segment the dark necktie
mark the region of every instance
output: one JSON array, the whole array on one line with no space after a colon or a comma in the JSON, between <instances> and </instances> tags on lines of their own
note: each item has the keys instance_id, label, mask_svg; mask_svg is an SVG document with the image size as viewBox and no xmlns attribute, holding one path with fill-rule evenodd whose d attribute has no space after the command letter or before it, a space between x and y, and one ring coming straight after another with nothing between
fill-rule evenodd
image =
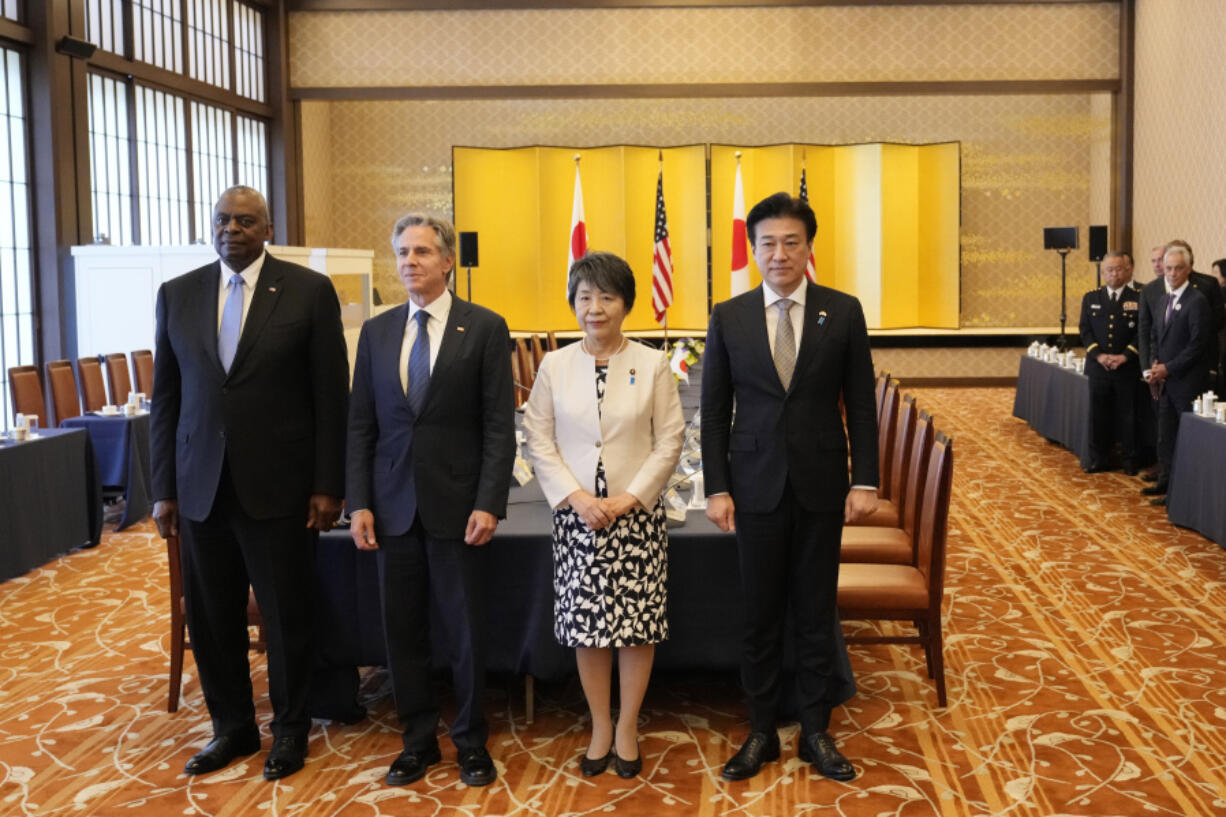
<instances>
[{"instance_id":1,"label":"dark necktie","mask_svg":"<svg viewBox=\"0 0 1226 817\"><path fill-rule=\"evenodd\" d=\"M773 355L774 364L781 382L785 390L789 388L792 379L796 361L796 352L794 327L790 319L789 309L792 303L790 299L785 298L775 302L779 316L776 331L775 347Z\"/></svg>"},{"instance_id":2,"label":"dark necktie","mask_svg":"<svg viewBox=\"0 0 1226 817\"><path fill-rule=\"evenodd\" d=\"M1169 324L1172 314L1175 301L1175 295L1173 292L1168 294L1168 298L1164 318L1164 325Z\"/></svg>"},{"instance_id":3,"label":"dark necktie","mask_svg":"<svg viewBox=\"0 0 1226 817\"><path fill-rule=\"evenodd\" d=\"M430 351L427 324L430 315L425 309L419 309L415 315L418 325L416 338L409 355L407 396L411 407L415 415L420 414L428 387L430 375Z\"/></svg>"}]
</instances>

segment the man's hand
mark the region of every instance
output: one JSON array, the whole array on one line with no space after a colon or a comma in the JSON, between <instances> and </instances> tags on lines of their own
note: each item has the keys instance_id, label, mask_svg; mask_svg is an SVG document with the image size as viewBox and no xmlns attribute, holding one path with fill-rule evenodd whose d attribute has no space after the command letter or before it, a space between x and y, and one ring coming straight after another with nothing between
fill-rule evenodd
<instances>
[{"instance_id":1,"label":"man's hand","mask_svg":"<svg viewBox=\"0 0 1226 817\"><path fill-rule=\"evenodd\" d=\"M359 510L352 514L350 521L350 531L354 544L358 549L371 551L379 548L376 538L373 513L368 510Z\"/></svg>"},{"instance_id":2,"label":"man's hand","mask_svg":"<svg viewBox=\"0 0 1226 817\"><path fill-rule=\"evenodd\" d=\"M155 502L152 513L159 536L165 539L178 536L179 518L177 500L168 499Z\"/></svg>"},{"instance_id":3,"label":"man's hand","mask_svg":"<svg viewBox=\"0 0 1226 817\"><path fill-rule=\"evenodd\" d=\"M576 511L591 530L598 530L603 528L611 522L612 518L604 506L601 500L586 491L580 489L567 496L567 501Z\"/></svg>"},{"instance_id":4,"label":"man's hand","mask_svg":"<svg viewBox=\"0 0 1226 817\"><path fill-rule=\"evenodd\" d=\"M625 492L616 496L600 500L602 506L611 521L627 513L637 506L642 507L636 497L628 492Z\"/></svg>"},{"instance_id":5,"label":"man's hand","mask_svg":"<svg viewBox=\"0 0 1226 817\"><path fill-rule=\"evenodd\" d=\"M1157 383L1165 381L1168 377L1169 373L1165 365L1159 362L1155 362L1150 370L1150 383Z\"/></svg>"},{"instance_id":6,"label":"man's hand","mask_svg":"<svg viewBox=\"0 0 1226 817\"><path fill-rule=\"evenodd\" d=\"M473 510L469 517L465 535L465 541L468 545L479 546L486 544L493 536L498 523L497 517L488 512L480 510Z\"/></svg>"},{"instance_id":7,"label":"man's hand","mask_svg":"<svg viewBox=\"0 0 1226 817\"><path fill-rule=\"evenodd\" d=\"M321 532L325 532L333 528L341 513L342 503L339 498L322 494L312 494L309 500L309 511L306 527L317 529Z\"/></svg>"},{"instance_id":8,"label":"man's hand","mask_svg":"<svg viewBox=\"0 0 1226 817\"><path fill-rule=\"evenodd\" d=\"M735 532L734 502L730 494L718 494L707 498L706 514L709 520L713 522L724 532Z\"/></svg>"},{"instance_id":9,"label":"man's hand","mask_svg":"<svg viewBox=\"0 0 1226 817\"><path fill-rule=\"evenodd\" d=\"M877 508L878 502L877 492L873 489L851 489L848 494L845 503L845 524L852 524L874 512Z\"/></svg>"}]
</instances>

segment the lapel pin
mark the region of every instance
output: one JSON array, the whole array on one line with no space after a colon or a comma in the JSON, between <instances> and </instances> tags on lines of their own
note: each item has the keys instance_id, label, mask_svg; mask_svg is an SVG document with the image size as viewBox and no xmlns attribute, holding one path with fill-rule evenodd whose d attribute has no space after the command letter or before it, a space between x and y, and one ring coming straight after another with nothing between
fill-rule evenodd
<instances>
[{"instance_id":1,"label":"lapel pin","mask_svg":"<svg viewBox=\"0 0 1226 817\"><path fill-rule=\"evenodd\" d=\"M629 380L630 385L635 385L635 379L636 371L633 367L629 370L630 378L630 382Z\"/></svg>"},{"instance_id":2,"label":"lapel pin","mask_svg":"<svg viewBox=\"0 0 1226 817\"><path fill-rule=\"evenodd\" d=\"M823 325L828 313L824 310L820 310L819 314L818 325Z\"/></svg>"},{"instance_id":3,"label":"lapel pin","mask_svg":"<svg viewBox=\"0 0 1226 817\"><path fill-rule=\"evenodd\" d=\"M270 286L268 288L269 293L270 292L276 292L276 287Z\"/></svg>"},{"instance_id":4,"label":"lapel pin","mask_svg":"<svg viewBox=\"0 0 1226 817\"><path fill-rule=\"evenodd\" d=\"M466 327L462 326L456 326L456 331L460 332L464 332Z\"/></svg>"}]
</instances>

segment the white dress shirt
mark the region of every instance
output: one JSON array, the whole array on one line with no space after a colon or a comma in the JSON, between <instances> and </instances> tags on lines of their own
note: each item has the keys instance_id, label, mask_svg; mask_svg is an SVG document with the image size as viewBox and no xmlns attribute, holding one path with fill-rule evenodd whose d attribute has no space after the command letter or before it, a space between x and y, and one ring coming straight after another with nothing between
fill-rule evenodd
<instances>
[{"instance_id":1,"label":"white dress shirt","mask_svg":"<svg viewBox=\"0 0 1226 817\"><path fill-rule=\"evenodd\" d=\"M220 336L221 326L225 306L230 291L229 286L230 280L235 272L241 275L243 280L243 291L242 322L240 326L240 335L248 313L262 267L266 257L266 252L262 250L260 256L242 271L233 270L222 260L220 266L217 320L217 329Z\"/></svg>"},{"instance_id":2,"label":"white dress shirt","mask_svg":"<svg viewBox=\"0 0 1226 817\"><path fill-rule=\"evenodd\" d=\"M399 376L402 387L407 393L408 383L407 367L411 350L417 336L418 328L416 313L424 309L430 316L426 323L426 329L429 340L429 363L431 373L436 361L446 325L452 305L452 296L450 290L444 289L443 294L425 306L420 308L410 300L408 304L409 309L399 361Z\"/></svg>"},{"instance_id":3,"label":"white dress shirt","mask_svg":"<svg viewBox=\"0 0 1226 817\"><path fill-rule=\"evenodd\" d=\"M806 286L803 280L789 296L781 296L769 286L764 283L762 289L764 296L767 333L772 359L775 352L776 336L779 318L779 311L775 304L784 297L788 297L792 301L788 311L793 327L797 354L799 351L804 321Z\"/></svg>"}]
</instances>

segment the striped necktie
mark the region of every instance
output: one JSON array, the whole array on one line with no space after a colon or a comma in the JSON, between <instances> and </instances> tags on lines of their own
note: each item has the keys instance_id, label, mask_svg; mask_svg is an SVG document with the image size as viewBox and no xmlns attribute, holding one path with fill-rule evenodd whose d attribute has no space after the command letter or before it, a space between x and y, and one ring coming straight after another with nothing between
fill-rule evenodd
<instances>
[{"instance_id":1,"label":"striped necktie","mask_svg":"<svg viewBox=\"0 0 1226 817\"><path fill-rule=\"evenodd\" d=\"M427 326L429 314L425 309L420 309L415 314L418 326L415 340L410 352L407 369L408 373L407 395L411 408L415 415L419 415L423 406L430 378L430 350Z\"/></svg>"}]
</instances>

